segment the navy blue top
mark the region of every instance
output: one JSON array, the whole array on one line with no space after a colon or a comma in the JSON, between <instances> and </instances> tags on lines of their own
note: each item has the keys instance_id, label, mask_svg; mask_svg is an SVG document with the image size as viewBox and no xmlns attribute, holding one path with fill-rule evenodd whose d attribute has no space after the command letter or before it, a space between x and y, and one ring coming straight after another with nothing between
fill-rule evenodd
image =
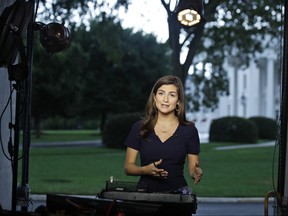
<instances>
[{"instance_id":1,"label":"navy blue top","mask_svg":"<svg viewBox=\"0 0 288 216\"><path fill-rule=\"evenodd\" d=\"M142 139L139 135L141 121L137 121L133 126L125 142L125 145L138 151L140 156L141 166L145 166L161 159L162 159L162 163L157 167L168 171L168 175L167 179L162 179L158 177L148 176L150 175L144 175L140 177L139 182L147 184L150 192L170 192L175 191L182 187L187 186L187 183L184 177L184 166L187 154L199 154L200 150L200 144L198 131L194 125L187 126L179 124L174 134L164 142L161 141L158 136L154 132L149 134L146 139Z\"/></svg>"}]
</instances>

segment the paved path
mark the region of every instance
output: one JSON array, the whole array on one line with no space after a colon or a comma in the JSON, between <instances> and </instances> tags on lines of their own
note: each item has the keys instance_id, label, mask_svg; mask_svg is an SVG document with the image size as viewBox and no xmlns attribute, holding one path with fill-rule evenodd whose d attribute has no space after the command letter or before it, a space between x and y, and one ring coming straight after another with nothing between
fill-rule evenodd
<instances>
[{"instance_id":1,"label":"paved path","mask_svg":"<svg viewBox=\"0 0 288 216\"><path fill-rule=\"evenodd\" d=\"M249 148L253 148L266 147L270 147L275 145L275 142L273 141L265 143L253 144L243 144L239 145L225 146L218 147L214 148L217 150L227 150L234 149Z\"/></svg>"},{"instance_id":2,"label":"paved path","mask_svg":"<svg viewBox=\"0 0 288 216\"><path fill-rule=\"evenodd\" d=\"M66 141L58 142L36 143L31 143L31 148L51 147L78 147L80 146L85 147L92 146L99 147L103 146L101 140L89 140L87 141Z\"/></svg>"}]
</instances>

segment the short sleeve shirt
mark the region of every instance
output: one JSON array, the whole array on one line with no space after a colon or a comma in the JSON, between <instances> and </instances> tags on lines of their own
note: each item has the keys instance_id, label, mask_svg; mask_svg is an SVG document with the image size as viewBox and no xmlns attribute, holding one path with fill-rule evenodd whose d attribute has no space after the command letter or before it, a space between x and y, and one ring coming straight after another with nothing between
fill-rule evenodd
<instances>
[{"instance_id":1,"label":"short sleeve shirt","mask_svg":"<svg viewBox=\"0 0 288 216\"><path fill-rule=\"evenodd\" d=\"M193 124L188 126L183 125L179 124L174 134L163 143L159 138L154 132L149 134L146 139L141 138L139 135L141 124L140 120L133 125L131 130L125 142L125 145L138 151L140 156L141 166L145 166L161 159L162 159L162 163L157 167L168 171L168 177L164 180L156 177L150 176L141 176L139 182L147 184L150 192L168 192L177 190L182 187L187 186L187 183L184 177L184 166L187 154L194 154L198 155L200 151L200 144L198 132L197 128Z\"/></svg>"}]
</instances>

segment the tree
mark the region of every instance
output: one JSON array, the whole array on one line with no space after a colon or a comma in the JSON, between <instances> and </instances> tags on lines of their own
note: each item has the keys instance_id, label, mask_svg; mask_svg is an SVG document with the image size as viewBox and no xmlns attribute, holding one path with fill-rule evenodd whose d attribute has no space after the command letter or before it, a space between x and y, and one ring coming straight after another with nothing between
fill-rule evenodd
<instances>
[{"instance_id":1,"label":"tree","mask_svg":"<svg viewBox=\"0 0 288 216\"><path fill-rule=\"evenodd\" d=\"M105 13L111 15L121 7L127 8L130 3L126 0L115 0L114 2L102 0L80 0L82 1L70 0L60 1L54 0L50 0L48 4L46 0L40 0L40 5L42 9L39 11L38 16L41 17L41 20L51 20L60 22L67 23L71 26L75 26L77 22L78 23L84 23L90 19L100 15L101 13ZM89 22L85 24L89 24Z\"/></svg>"},{"instance_id":2,"label":"tree","mask_svg":"<svg viewBox=\"0 0 288 216\"><path fill-rule=\"evenodd\" d=\"M190 28L183 28L176 19L175 10L179 2L184 0L161 0L161 2L167 12L168 17L169 37L169 43L173 51L172 58L173 73L181 78L184 83L187 77L191 64L199 62L208 63L212 65L212 72L205 70L199 70L191 76L195 84L194 110L198 110L200 106L213 109L217 107L219 94L228 94L228 82L226 72L223 67L224 60L229 57L239 59L242 66L248 65L251 60L253 60L257 52L261 53L266 48L271 48L275 47L275 42L278 43L277 39L280 32L281 22L281 15L283 8L280 1L266 1L262 0L252 1L239 1L227 0L211 1L213 0L204 1L204 16L206 20L205 26L201 25ZM182 64L180 60L185 53L185 59ZM209 72L209 77L204 74Z\"/></svg>"},{"instance_id":3,"label":"tree","mask_svg":"<svg viewBox=\"0 0 288 216\"><path fill-rule=\"evenodd\" d=\"M74 116L76 112L75 107L79 97L81 86L81 78L85 72L86 66L87 68L88 56L79 44L73 42L69 48L59 53L51 55L47 53L38 43L35 44L34 55L33 73L32 92L32 113L34 121L34 125L37 137L40 137L40 124L42 118L51 117L57 115L68 117Z\"/></svg>"},{"instance_id":4,"label":"tree","mask_svg":"<svg viewBox=\"0 0 288 216\"><path fill-rule=\"evenodd\" d=\"M107 17L103 15L90 23L90 29L87 31L85 25L80 26L74 38L75 41L83 46L83 50L89 54L90 58L88 68L83 78L83 87L81 97L81 105L79 104L80 115L87 118L94 118L101 117L101 123L100 128L103 128L108 114L122 112L135 112L142 111L148 97L149 91L155 80L164 74L171 74L170 59L168 54L169 48L167 45L158 43L155 36L151 35L146 35L142 32L133 33L132 29L123 30L121 24L113 19L113 17Z\"/></svg>"},{"instance_id":5,"label":"tree","mask_svg":"<svg viewBox=\"0 0 288 216\"><path fill-rule=\"evenodd\" d=\"M171 60L173 68L173 73L181 78L184 83L187 77L191 65L200 62L211 65L210 70L198 70L191 76L195 85L195 94L192 98L194 106L194 110L198 110L200 106L213 109L217 107L219 95L228 94L228 81L226 72L223 66L224 60L228 58L237 58L240 62L240 66L247 66L250 61L254 59L254 54L258 52L261 53L265 47L275 47L275 42L280 32L281 20L281 16L283 8L280 0L273 1L269 0L236 1L230 0L223 0L215 1L211 0L203 1L204 10L205 24L194 28L184 29L175 18L175 9L180 1L190 1L188 0L160 0L163 6L167 12L169 32L169 43L172 50ZM80 17L84 20L84 15L89 14L89 17L94 17L93 12L106 13L107 15L117 14L117 10L121 5L127 8L130 3L126 0L117 0L115 5L109 5L109 2L99 0L89 1L87 0L79 2L71 0L65 1L52 1L52 9L47 7L49 16L64 20L64 17L70 17L69 21L73 22L72 15L72 10L80 9ZM179 60L185 55L183 63ZM88 2L94 6L89 8ZM91 8L94 8L92 13Z\"/></svg>"},{"instance_id":6,"label":"tree","mask_svg":"<svg viewBox=\"0 0 288 216\"><path fill-rule=\"evenodd\" d=\"M59 115L65 118L77 117L82 120L89 119L101 119L101 123L100 128L103 128L107 115L122 112L137 112L142 111L151 88L155 80L165 74L171 73L170 59L169 55L170 49L168 45L158 43L155 36L138 32L134 33L132 29L123 29L121 25L117 20L102 13L101 16L94 18L89 25L89 29L84 23L77 28L72 29L72 39L71 46L67 49L61 52L52 55L45 52L38 42L35 45L34 56L32 110L36 131L38 136L40 135L40 124L42 119Z\"/></svg>"}]
</instances>

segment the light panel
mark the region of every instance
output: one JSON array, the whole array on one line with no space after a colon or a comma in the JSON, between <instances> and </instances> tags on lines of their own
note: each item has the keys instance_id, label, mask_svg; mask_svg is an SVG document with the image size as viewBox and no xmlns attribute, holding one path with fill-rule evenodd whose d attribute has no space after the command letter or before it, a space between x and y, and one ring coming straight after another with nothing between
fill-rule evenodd
<instances>
[{"instance_id":1,"label":"light panel","mask_svg":"<svg viewBox=\"0 0 288 216\"><path fill-rule=\"evenodd\" d=\"M183 25L186 26L192 26L197 24L201 21L201 17L200 14L196 11L192 9L186 9L181 11L180 11L177 16L178 21Z\"/></svg>"}]
</instances>

